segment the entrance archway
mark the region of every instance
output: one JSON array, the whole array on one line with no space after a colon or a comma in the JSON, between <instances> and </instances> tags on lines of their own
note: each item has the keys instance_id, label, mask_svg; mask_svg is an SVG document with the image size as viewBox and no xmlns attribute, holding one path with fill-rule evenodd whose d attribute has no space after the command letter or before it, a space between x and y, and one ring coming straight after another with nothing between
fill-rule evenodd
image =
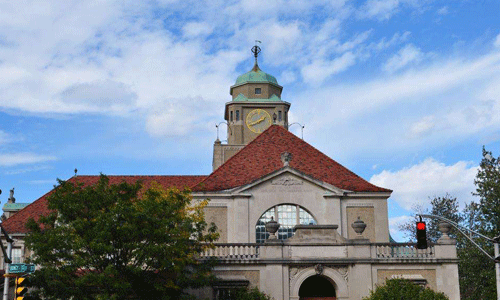
<instances>
[{"instance_id":1,"label":"entrance archway","mask_svg":"<svg viewBox=\"0 0 500 300\"><path fill-rule=\"evenodd\" d=\"M300 300L336 300L336 292L334 286L330 280L323 276L319 275L315 275L306 279L301 285L299 290L299 294Z\"/></svg>"}]
</instances>

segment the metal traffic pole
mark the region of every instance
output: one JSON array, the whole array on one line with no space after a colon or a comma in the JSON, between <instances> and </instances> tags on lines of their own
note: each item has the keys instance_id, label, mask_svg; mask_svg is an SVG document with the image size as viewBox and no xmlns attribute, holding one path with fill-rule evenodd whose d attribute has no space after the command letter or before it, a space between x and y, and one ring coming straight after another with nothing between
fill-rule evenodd
<instances>
[{"instance_id":1,"label":"metal traffic pole","mask_svg":"<svg viewBox=\"0 0 500 300\"><path fill-rule=\"evenodd\" d=\"M495 263L496 279L497 295L497 299L500 300L500 264L499 259L500 253L499 246L500 236L497 236L499 237L494 238L494 249Z\"/></svg>"},{"instance_id":2,"label":"metal traffic pole","mask_svg":"<svg viewBox=\"0 0 500 300\"><path fill-rule=\"evenodd\" d=\"M4 259L5 272L4 285L3 300L8 300L9 286L9 282L10 278L8 274L9 274L9 267L12 262L11 257L12 259L12 251L13 239L11 238L3 227L1 223L0 224L0 228L2 235L3 233L8 244L7 245L7 249L6 251L3 245L3 241L0 240L0 247L3 253Z\"/></svg>"},{"instance_id":3,"label":"metal traffic pole","mask_svg":"<svg viewBox=\"0 0 500 300\"><path fill-rule=\"evenodd\" d=\"M4 283L3 300L8 300L9 286L10 277L8 276L10 263L5 263L5 274ZM8 242L7 249L8 257L9 261L12 256L12 242Z\"/></svg>"},{"instance_id":4,"label":"metal traffic pole","mask_svg":"<svg viewBox=\"0 0 500 300\"><path fill-rule=\"evenodd\" d=\"M420 214L421 217L439 219L451 225L467 238L470 242L480 250L489 258L495 262L496 283L497 291L497 300L500 300L500 251L499 246L500 240L500 236L493 238L488 237L465 227L461 226L454 222L448 219L443 217L430 214ZM470 233L477 235L493 243L494 245L494 255L493 257L489 254L475 242L467 234L462 231L462 229L466 230Z\"/></svg>"}]
</instances>

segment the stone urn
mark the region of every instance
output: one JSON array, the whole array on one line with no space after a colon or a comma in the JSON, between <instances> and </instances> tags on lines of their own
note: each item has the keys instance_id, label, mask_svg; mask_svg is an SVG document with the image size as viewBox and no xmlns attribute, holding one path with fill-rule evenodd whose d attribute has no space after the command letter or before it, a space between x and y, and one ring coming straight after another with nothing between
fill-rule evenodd
<instances>
[{"instance_id":1,"label":"stone urn","mask_svg":"<svg viewBox=\"0 0 500 300\"><path fill-rule=\"evenodd\" d=\"M267 222L265 226L267 232L270 234L269 239L277 239L276 233L278 230L280 226L280 224L276 221L275 221L273 217L271 217L271 221Z\"/></svg>"},{"instance_id":2,"label":"stone urn","mask_svg":"<svg viewBox=\"0 0 500 300\"><path fill-rule=\"evenodd\" d=\"M358 237L362 237L362 233L363 233L367 225L361 220L359 216L358 216L357 220L351 224L351 226L354 230L357 233Z\"/></svg>"},{"instance_id":3,"label":"stone urn","mask_svg":"<svg viewBox=\"0 0 500 300\"><path fill-rule=\"evenodd\" d=\"M448 234L451 230L452 225L446 222L441 222L438 224L438 228L444 238L449 238L449 236Z\"/></svg>"},{"instance_id":4,"label":"stone urn","mask_svg":"<svg viewBox=\"0 0 500 300\"><path fill-rule=\"evenodd\" d=\"M440 238L438 239L437 243L439 244L452 245L456 244L456 240L450 237L448 234L451 231L452 225L446 222L440 222L438 225L438 229L442 234Z\"/></svg>"}]
</instances>

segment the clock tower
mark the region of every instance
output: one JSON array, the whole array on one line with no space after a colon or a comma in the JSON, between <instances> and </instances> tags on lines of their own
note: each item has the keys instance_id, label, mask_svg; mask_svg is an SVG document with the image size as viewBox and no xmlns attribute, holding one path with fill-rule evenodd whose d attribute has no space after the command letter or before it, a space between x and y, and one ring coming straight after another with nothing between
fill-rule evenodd
<instances>
[{"instance_id":1,"label":"clock tower","mask_svg":"<svg viewBox=\"0 0 500 300\"><path fill-rule=\"evenodd\" d=\"M274 124L288 128L288 112L291 104L280 99L283 87L279 85L275 77L262 71L259 67L257 61L257 57L260 51L260 47L255 46L251 49L255 57L255 63L252 69L248 72L239 76L234 85L230 87L230 93L233 99L226 103L224 117L227 123L227 144L223 144L217 139L214 145L213 169L216 169L225 162L237 152L270 126Z\"/></svg>"}]
</instances>

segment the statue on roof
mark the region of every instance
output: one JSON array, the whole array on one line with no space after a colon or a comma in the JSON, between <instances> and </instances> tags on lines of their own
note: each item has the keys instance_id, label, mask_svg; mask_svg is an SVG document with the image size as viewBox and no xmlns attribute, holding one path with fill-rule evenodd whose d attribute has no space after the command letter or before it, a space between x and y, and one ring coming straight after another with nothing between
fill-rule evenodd
<instances>
[{"instance_id":1,"label":"statue on roof","mask_svg":"<svg viewBox=\"0 0 500 300\"><path fill-rule=\"evenodd\" d=\"M14 193L14 189L13 187L10 191L10 195L8 201L8 203L15 203Z\"/></svg>"}]
</instances>

